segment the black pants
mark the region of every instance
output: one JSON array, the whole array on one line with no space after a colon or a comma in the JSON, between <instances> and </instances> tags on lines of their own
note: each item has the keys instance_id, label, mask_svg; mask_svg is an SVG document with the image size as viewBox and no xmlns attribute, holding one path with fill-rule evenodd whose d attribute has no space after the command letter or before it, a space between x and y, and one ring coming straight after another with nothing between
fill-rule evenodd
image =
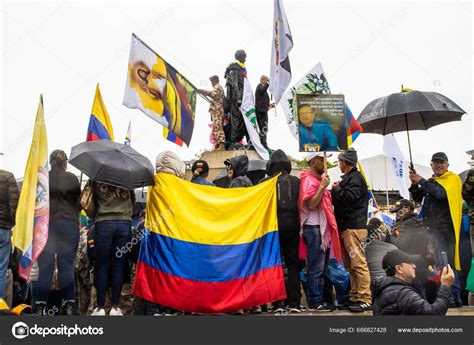
<instances>
[{"instance_id":1,"label":"black pants","mask_svg":"<svg viewBox=\"0 0 474 345\"><path fill-rule=\"evenodd\" d=\"M287 295L287 302L286 304L292 307L298 307L300 304L301 295L300 272L302 268L298 255L299 245L299 232L291 233L280 231L279 234L279 238L281 255L288 272L288 278L285 282L285 284ZM282 303L275 303L275 305Z\"/></svg>"},{"instance_id":2,"label":"black pants","mask_svg":"<svg viewBox=\"0 0 474 345\"><path fill-rule=\"evenodd\" d=\"M257 121L259 129L259 133L261 142L264 147L267 148L267 143L268 123L268 112L266 111L257 111L256 113Z\"/></svg>"},{"instance_id":3,"label":"black pants","mask_svg":"<svg viewBox=\"0 0 474 345\"><path fill-rule=\"evenodd\" d=\"M231 143L238 143L242 140L244 136L248 139L248 135L246 127L244 121L243 116L241 113L240 108L237 102L233 101L231 103Z\"/></svg>"}]
</instances>

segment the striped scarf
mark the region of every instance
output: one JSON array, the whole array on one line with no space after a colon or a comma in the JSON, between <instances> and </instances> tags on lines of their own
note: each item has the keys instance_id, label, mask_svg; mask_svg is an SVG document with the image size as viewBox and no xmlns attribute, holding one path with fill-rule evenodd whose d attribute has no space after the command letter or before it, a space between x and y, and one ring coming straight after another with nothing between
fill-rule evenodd
<instances>
[{"instance_id":1,"label":"striped scarf","mask_svg":"<svg viewBox=\"0 0 474 345\"><path fill-rule=\"evenodd\" d=\"M244 78L247 77L247 71L245 65L245 63L243 63L237 60L236 62L241 68L241 73Z\"/></svg>"}]
</instances>

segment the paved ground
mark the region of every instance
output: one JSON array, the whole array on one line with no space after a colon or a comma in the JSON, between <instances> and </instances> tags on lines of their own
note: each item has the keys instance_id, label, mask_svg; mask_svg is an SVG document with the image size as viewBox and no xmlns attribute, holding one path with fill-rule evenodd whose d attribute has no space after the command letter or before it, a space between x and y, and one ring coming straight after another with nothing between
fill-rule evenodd
<instances>
[{"instance_id":1,"label":"paved ground","mask_svg":"<svg viewBox=\"0 0 474 345\"><path fill-rule=\"evenodd\" d=\"M332 312L312 312L314 313L307 312L301 313L289 314L286 316L336 316L334 317L341 316L373 316L372 312L354 313L347 311L341 311L337 310ZM461 308L449 308L447 315L450 316L474 316L474 307L465 307ZM273 313L263 313L262 316L273 316Z\"/></svg>"}]
</instances>

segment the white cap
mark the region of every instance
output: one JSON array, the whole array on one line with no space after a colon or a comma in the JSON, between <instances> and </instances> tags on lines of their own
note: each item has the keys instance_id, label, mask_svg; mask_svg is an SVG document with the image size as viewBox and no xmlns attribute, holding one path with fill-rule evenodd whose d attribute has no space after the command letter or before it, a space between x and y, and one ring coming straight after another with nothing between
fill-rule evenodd
<instances>
[{"instance_id":1,"label":"white cap","mask_svg":"<svg viewBox=\"0 0 474 345\"><path fill-rule=\"evenodd\" d=\"M306 156L305 160L308 162L317 157L324 157L324 152L311 152ZM326 156L327 158L332 156L332 154L326 154Z\"/></svg>"}]
</instances>

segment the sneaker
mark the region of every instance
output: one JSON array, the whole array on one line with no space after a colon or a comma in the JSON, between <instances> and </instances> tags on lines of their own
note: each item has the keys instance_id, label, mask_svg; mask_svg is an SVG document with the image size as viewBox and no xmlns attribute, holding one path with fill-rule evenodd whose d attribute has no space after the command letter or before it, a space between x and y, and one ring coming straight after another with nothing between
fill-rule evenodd
<instances>
[{"instance_id":1,"label":"sneaker","mask_svg":"<svg viewBox=\"0 0 474 345\"><path fill-rule=\"evenodd\" d=\"M314 307L309 307L308 310L310 312L331 312L334 310L333 306L332 306L325 302L324 302Z\"/></svg>"},{"instance_id":2,"label":"sneaker","mask_svg":"<svg viewBox=\"0 0 474 345\"><path fill-rule=\"evenodd\" d=\"M291 306L286 306L286 308L285 308L288 312L289 313L301 313L304 311L298 306L293 307Z\"/></svg>"},{"instance_id":3,"label":"sneaker","mask_svg":"<svg viewBox=\"0 0 474 345\"><path fill-rule=\"evenodd\" d=\"M349 310L352 312L361 312L373 310L371 304L364 302L356 302L356 303L349 305Z\"/></svg>"},{"instance_id":4,"label":"sneaker","mask_svg":"<svg viewBox=\"0 0 474 345\"><path fill-rule=\"evenodd\" d=\"M95 308L91 315L94 316L104 316L106 315L105 310L106 309L102 308L96 307L98 308Z\"/></svg>"},{"instance_id":5,"label":"sneaker","mask_svg":"<svg viewBox=\"0 0 474 345\"><path fill-rule=\"evenodd\" d=\"M259 305L260 306L251 307L249 310L250 313L253 314L261 314L262 312L261 306Z\"/></svg>"},{"instance_id":6,"label":"sneaker","mask_svg":"<svg viewBox=\"0 0 474 345\"><path fill-rule=\"evenodd\" d=\"M118 307L112 307L110 311L109 316L123 316L123 314L122 310Z\"/></svg>"},{"instance_id":7,"label":"sneaker","mask_svg":"<svg viewBox=\"0 0 474 345\"><path fill-rule=\"evenodd\" d=\"M273 314L282 314L286 312L286 309L285 309L280 306L281 307L277 307L277 308L272 310Z\"/></svg>"}]
</instances>

